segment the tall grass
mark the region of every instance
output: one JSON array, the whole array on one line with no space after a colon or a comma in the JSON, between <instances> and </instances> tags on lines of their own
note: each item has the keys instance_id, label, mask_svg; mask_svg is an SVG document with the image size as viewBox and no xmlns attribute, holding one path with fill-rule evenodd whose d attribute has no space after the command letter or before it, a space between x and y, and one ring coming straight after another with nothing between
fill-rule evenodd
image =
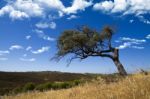
<instances>
[{"instance_id":1,"label":"tall grass","mask_svg":"<svg viewBox=\"0 0 150 99\"><path fill-rule=\"evenodd\" d=\"M91 82L86 83L83 85L79 85L79 86L68 89L57 90L53 90L42 92L36 92L24 93L13 96L5 96L1 98L4 99L150 99L150 75L136 74L135 74L127 77L116 82L108 83L106 83L106 81L100 77L96 80L94 80Z\"/></svg>"}]
</instances>

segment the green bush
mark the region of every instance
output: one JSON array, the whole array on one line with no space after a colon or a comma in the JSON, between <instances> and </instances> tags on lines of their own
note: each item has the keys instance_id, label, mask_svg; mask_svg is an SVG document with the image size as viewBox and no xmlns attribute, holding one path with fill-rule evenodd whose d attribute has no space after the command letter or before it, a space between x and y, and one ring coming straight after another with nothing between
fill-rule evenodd
<instances>
[{"instance_id":1,"label":"green bush","mask_svg":"<svg viewBox=\"0 0 150 99\"><path fill-rule=\"evenodd\" d=\"M35 87L37 88L34 89L42 91L47 90L52 88L52 83L48 82L49 83L41 84Z\"/></svg>"},{"instance_id":2,"label":"green bush","mask_svg":"<svg viewBox=\"0 0 150 99\"><path fill-rule=\"evenodd\" d=\"M62 90L63 89L68 88L72 86L72 84L67 82L63 82L63 84L62 82L60 86Z\"/></svg>"},{"instance_id":3,"label":"green bush","mask_svg":"<svg viewBox=\"0 0 150 99\"><path fill-rule=\"evenodd\" d=\"M52 89L60 89L60 83L53 83L52 85Z\"/></svg>"},{"instance_id":4,"label":"green bush","mask_svg":"<svg viewBox=\"0 0 150 99\"><path fill-rule=\"evenodd\" d=\"M71 87L72 84L68 82L61 82L57 83L53 83L52 85L52 89L65 89Z\"/></svg>"},{"instance_id":5,"label":"green bush","mask_svg":"<svg viewBox=\"0 0 150 99\"><path fill-rule=\"evenodd\" d=\"M36 86L35 90L44 91L45 89L43 84L39 84L41 85Z\"/></svg>"},{"instance_id":6,"label":"green bush","mask_svg":"<svg viewBox=\"0 0 150 99\"><path fill-rule=\"evenodd\" d=\"M79 85L81 82L80 80L73 80L75 81L65 82L52 82L54 83L49 82L42 84L41 84L34 86L36 85L32 83L28 83L23 87L18 87L13 90L13 93L25 92L29 91L36 90L42 91L52 89L56 90L57 89L64 89Z\"/></svg>"},{"instance_id":7,"label":"green bush","mask_svg":"<svg viewBox=\"0 0 150 99\"><path fill-rule=\"evenodd\" d=\"M74 80L73 82L76 87L78 85L82 82L79 80Z\"/></svg>"},{"instance_id":8,"label":"green bush","mask_svg":"<svg viewBox=\"0 0 150 99\"><path fill-rule=\"evenodd\" d=\"M35 84L31 83L27 83L23 88L23 91L27 92L25 91L30 91L35 89Z\"/></svg>"},{"instance_id":9,"label":"green bush","mask_svg":"<svg viewBox=\"0 0 150 99\"><path fill-rule=\"evenodd\" d=\"M17 87L13 89L12 92L12 93L17 94L17 93L21 93L23 89L21 88L23 87Z\"/></svg>"},{"instance_id":10,"label":"green bush","mask_svg":"<svg viewBox=\"0 0 150 99\"><path fill-rule=\"evenodd\" d=\"M52 87L52 83L48 82L50 83L45 83L44 85L45 89L51 89Z\"/></svg>"}]
</instances>

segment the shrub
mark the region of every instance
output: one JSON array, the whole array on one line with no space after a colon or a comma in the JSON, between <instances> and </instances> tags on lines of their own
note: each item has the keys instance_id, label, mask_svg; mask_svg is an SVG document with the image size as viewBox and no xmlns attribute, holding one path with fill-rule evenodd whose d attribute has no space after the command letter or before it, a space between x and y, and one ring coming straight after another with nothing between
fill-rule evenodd
<instances>
[{"instance_id":1,"label":"shrub","mask_svg":"<svg viewBox=\"0 0 150 99\"><path fill-rule=\"evenodd\" d=\"M73 82L76 87L78 85L82 82L79 80L74 80Z\"/></svg>"},{"instance_id":2,"label":"shrub","mask_svg":"<svg viewBox=\"0 0 150 99\"><path fill-rule=\"evenodd\" d=\"M41 85L36 86L35 90L44 91L45 89L43 84L39 84Z\"/></svg>"},{"instance_id":3,"label":"shrub","mask_svg":"<svg viewBox=\"0 0 150 99\"><path fill-rule=\"evenodd\" d=\"M60 89L60 83L53 83L52 85L52 89Z\"/></svg>"},{"instance_id":4,"label":"shrub","mask_svg":"<svg viewBox=\"0 0 150 99\"><path fill-rule=\"evenodd\" d=\"M41 85L36 86L35 90L44 91L44 87L43 84L39 84Z\"/></svg>"},{"instance_id":5,"label":"shrub","mask_svg":"<svg viewBox=\"0 0 150 99\"><path fill-rule=\"evenodd\" d=\"M25 91L30 91L35 89L35 84L31 83L27 83L23 88L23 91L27 92Z\"/></svg>"},{"instance_id":6,"label":"shrub","mask_svg":"<svg viewBox=\"0 0 150 99\"><path fill-rule=\"evenodd\" d=\"M52 83L49 82L44 84L45 89L51 89L52 87Z\"/></svg>"},{"instance_id":7,"label":"shrub","mask_svg":"<svg viewBox=\"0 0 150 99\"><path fill-rule=\"evenodd\" d=\"M42 91L47 90L52 88L52 83L48 82L49 83L41 84L35 87L37 88L34 89Z\"/></svg>"},{"instance_id":8,"label":"shrub","mask_svg":"<svg viewBox=\"0 0 150 99\"><path fill-rule=\"evenodd\" d=\"M17 87L13 89L12 92L12 93L17 94L17 93L21 93L23 89L21 87Z\"/></svg>"},{"instance_id":9,"label":"shrub","mask_svg":"<svg viewBox=\"0 0 150 99\"><path fill-rule=\"evenodd\" d=\"M73 80L75 81L65 82L55 82L53 83L49 82L42 84L40 84L35 86L35 84L31 83L27 83L24 87L20 88L22 87L18 88L20 87L14 89L13 91L14 93L25 92L34 90L45 91L43 90L56 89L54 90L58 89L62 89L71 88L71 87L79 85L81 82L80 80Z\"/></svg>"},{"instance_id":10,"label":"shrub","mask_svg":"<svg viewBox=\"0 0 150 99\"><path fill-rule=\"evenodd\" d=\"M72 84L67 82L62 82L64 83L60 83L59 87L61 88L58 89L64 89L68 88L72 86Z\"/></svg>"}]
</instances>

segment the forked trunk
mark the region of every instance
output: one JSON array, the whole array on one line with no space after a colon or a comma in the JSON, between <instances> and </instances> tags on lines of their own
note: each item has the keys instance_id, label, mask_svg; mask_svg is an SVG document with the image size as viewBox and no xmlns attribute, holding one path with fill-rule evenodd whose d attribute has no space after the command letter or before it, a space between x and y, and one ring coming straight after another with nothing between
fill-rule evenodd
<instances>
[{"instance_id":1,"label":"forked trunk","mask_svg":"<svg viewBox=\"0 0 150 99\"><path fill-rule=\"evenodd\" d=\"M119 50L118 49L114 49L114 52L113 61L117 68L120 75L125 76L127 75L127 73L120 61L119 58Z\"/></svg>"}]
</instances>

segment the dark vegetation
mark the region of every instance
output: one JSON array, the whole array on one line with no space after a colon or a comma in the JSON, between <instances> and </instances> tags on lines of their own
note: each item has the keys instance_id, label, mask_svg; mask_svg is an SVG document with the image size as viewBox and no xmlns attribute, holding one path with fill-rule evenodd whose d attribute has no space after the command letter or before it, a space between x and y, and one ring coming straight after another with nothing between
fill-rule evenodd
<instances>
[{"instance_id":1,"label":"dark vegetation","mask_svg":"<svg viewBox=\"0 0 150 99\"><path fill-rule=\"evenodd\" d=\"M79 84L82 79L91 79L92 77L92 75L86 74L68 73L56 72L0 72L0 95L8 94L13 93L24 92L32 90L36 90L43 91L49 89L59 89L68 88Z\"/></svg>"},{"instance_id":2,"label":"dark vegetation","mask_svg":"<svg viewBox=\"0 0 150 99\"><path fill-rule=\"evenodd\" d=\"M13 89L10 93L13 94L15 94L23 92L27 92L36 90L37 91L44 91L54 89L52 90L65 89L70 88L74 86L76 86L82 83L82 81L80 80L72 80L74 81L70 81L58 82L48 82L40 84L30 83L28 83L23 86L18 87Z\"/></svg>"},{"instance_id":3,"label":"dark vegetation","mask_svg":"<svg viewBox=\"0 0 150 99\"><path fill-rule=\"evenodd\" d=\"M3 95L15 94L23 92L34 91L44 91L54 89L52 90L65 89L70 88L84 83L87 82L89 82L95 79L96 81L98 77L102 78L107 83L116 82L118 81L123 77L117 74L93 74L85 73L87 74L75 73L71 73L53 72L48 71L46 72L0 72L0 96Z\"/></svg>"}]
</instances>

